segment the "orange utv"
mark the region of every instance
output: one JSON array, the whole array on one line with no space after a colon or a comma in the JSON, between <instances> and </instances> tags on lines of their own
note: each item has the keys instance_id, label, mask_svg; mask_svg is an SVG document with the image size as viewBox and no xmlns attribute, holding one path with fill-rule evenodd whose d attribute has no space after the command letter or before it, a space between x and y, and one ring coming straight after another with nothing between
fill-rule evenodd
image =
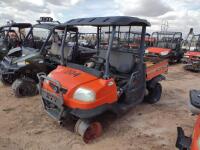
<instances>
[{"instance_id":1,"label":"orange utv","mask_svg":"<svg viewBox=\"0 0 200 150\"><path fill-rule=\"evenodd\" d=\"M40 92L44 108L49 115L60 123L62 123L70 116L78 120L75 126L75 132L81 135L84 141L88 142L101 135L102 129L100 122L94 121L98 116L107 111L111 111L117 114L122 114L135 106L145 100L150 103L155 103L159 101L161 96L162 90L161 84L159 82L165 78L162 74L166 73L168 68L168 62L165 60L160 61L159 59L153 62L144 57L144 47L146 27L151 25L148 21L134 17L122 16L116 16L114 17L103 17L87 18L73 19L65 23L66 26L77 26L79 29L83 26L89 26L95 28L97 32L97 43L96 47L97 51L96 55L92 57L83 65L68 62L64 58L64 47L61 51L61 55L62 65L59 66L47 76L43 73L37 74L40 81ZM130 40L121 43L119 38L120 30L125 31L130 33L136 30L140 30L141 34L140 46L136 49L130 48L132 47L127 48L127 44L130 44ZM104 33L109 34L106 38L108 45L106 48L100 44ZM66 45L67 40L63 39L62 45Z\"/></svg>"},{"instance_id":2,"label":"orange utv","mask_svg":"<svg viewBox=\"0 0 200 150\"><path fill-rule=\"evenodd\" d=\"M152 46L148 47L145 51L145 55L148 57L150 57L153 59L158 57L164 59L168 59L169 63L175 63L180 62L182 58L184 53L182 49L181 50L182 34L181 32L153 32L151 37L152 39Z\"/></svg>"}]
</instances>

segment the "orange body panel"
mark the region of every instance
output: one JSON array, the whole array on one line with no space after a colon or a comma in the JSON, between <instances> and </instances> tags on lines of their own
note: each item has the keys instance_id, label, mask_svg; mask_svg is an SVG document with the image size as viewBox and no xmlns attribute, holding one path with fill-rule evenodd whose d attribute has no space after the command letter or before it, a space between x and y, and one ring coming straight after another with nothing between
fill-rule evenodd
<instances>
[{"instance_id":1,"label":"orange body panel","mask_svg":"<svg viewBox=\"0 0 200 150\"><path fill-rule=\"evenodd\" d=\"M188 56L189 56L190 60L192 57L200 57L200 52L197 52L189 51L187 52L183 55Z\"/></svg>"},{"instance_id":2,"label":"orange body panel","mask_svg":"<svg viewBox=\"0 0 200 150\"><path fill-rule=\"evenodd\" d=\"M151 53L153 53L160 54L162 52L171 52L171 49L164 48L154 47L150 47L146 49Z\"/></svg>"},{"instance_id":3,"label":"orange body panel","mask_svg":"<svg viewBox=\"0 0 200 150\"><path fill-rule=\"evenodd\" d=\"M49 77L54 79L55 80L56 80L61 84L62 88L67 89L67 90L66 94L63 94L64 104L69 107L72 108L87 109L91 109L95 108L104 104L108 104L116 102L118 98L117 95L117 88L115 83L113 79L103 80L105 79L98 78L88 73L75 69L69 67L59 66L57 68L49 74ZM82 102L75 99L73 99L73 95L76 90L80 87L93 90L96 94L96 100L93 102ZM43 89L45 89L52 93L56 94L49 84L50 80L49 82L43 82Z\"/></svg>"},{"instance_id":4,"label":"orange body panel","mask_svg":"<svg viewBox=\"0 0 200 150\"><path fill-rule=\"evenodd\" d=\"M168 60L161 60L163 61L154 64L154 63L147 61L146 63L145 61L147 69L146 72L146 80L148 81L159 75L167 73L168 69Z\"/></svg>"},{"instance_id":5,"label":"orange body panel","mask_svg":"<svg viewBox=\"0 0 200 150\"><path fill-rule=\"evenodd\" d=\"M190 51L189 51L185 53L185 56L200 56L200 52Z\"/></svg>"},{"instance_id":6,"label":"orange body panel","mask_svg":"<svg viewBox=\"0 0 200 150\"><path fill-rule=\"evenodd\" d=\"M195 124L194 128L192 141L191 150L199 150L200 144L198 141L198 140L200 137L200 115L199 115Z\"/></svg>"},{"instance_id":7,"label":"orange body panel","mask_svg":"<svg viewBox=\"0 0 200 150\"><path fill-rule=\"evenodd\" d=\"M64 105L70 108L77 109L75 108L84 109L92 109L105 104L111 104L115 103L118 99L117 88L115 81L112 78L107 80L103 79L77 69L72 68L63 66L59 66L49 74L48 77L53 79L59 82L62 88L67 90L68 91L64 94L62 96L64 100ZM146 62L147 68L147 80L150 80L155 77L159 75L167 72L168 66L168 62L167 60L159 63L154 64L151 62ZM82 87L81 88L89 89L95 92L96 94L96 100L93 102L84 102L77 100L73 98L73 95L78 88ZM47 81L44 80L42 87L43 89L48 91L58 96L60 96L54 90L50 84L54 84L50 81L46 80ZM150 65L148 64L151 63Z\"/></svg>"}]
</instances>

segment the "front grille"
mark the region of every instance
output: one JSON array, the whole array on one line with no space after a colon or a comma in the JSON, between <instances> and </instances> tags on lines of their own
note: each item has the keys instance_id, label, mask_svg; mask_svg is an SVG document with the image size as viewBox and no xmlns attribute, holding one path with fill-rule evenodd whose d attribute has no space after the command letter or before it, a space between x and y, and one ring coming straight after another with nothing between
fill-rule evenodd
<instances>
[{"instance_id":1,"label":"front grille","mask_svg":"<svg viewBox=\"0 0 200 150\"><path fill-rule=\"evenodd\" d=\"M41 96L42 94L43 99L47 100L48 102L53 104L57 106L57 107L61 107L63 103L63 101L62 97L59 96L55 94L49 92L45 90L42 90Z\"/></svg>"},{"instance_id":2,"label":"front grille","mask_svg":"<svg viewBox=\"0 0 200 150\"><path fill-rule=\"evenodd\" d=\"M59 87L55 85L55 84L50 81L49 84L49 85L54 91L56 93L62 92L62 94L66 94L67 93L67 89L61 88L60 90Z\"/></svg>"}]
</instances>

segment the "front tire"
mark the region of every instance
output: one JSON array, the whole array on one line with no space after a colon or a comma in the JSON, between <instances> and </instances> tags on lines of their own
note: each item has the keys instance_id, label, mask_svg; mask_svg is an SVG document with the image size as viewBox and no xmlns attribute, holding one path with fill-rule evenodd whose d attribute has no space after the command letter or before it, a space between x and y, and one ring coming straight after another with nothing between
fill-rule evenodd
<instances>
[{"instance_id":1,"label":"front tire","mask_svg":"<svg viewBox=\"0 0 200 150\"><path fill-rule=\"evenodd\" d=\"M162 92L162 87L160 83L156 83L156 84L153 88L151 87L152 88L147 88L148 92L148 96L147 94L144 98L144 102L145 101L149 103L152 104L156 103L160 100Z\"/></svg>"},{"instance_id":2,"label":"front tire","mask_svg":"<svg viewBox=\"0 0 200 150\"><path fill-rule=\"evenodd\" d=\"M13 83L13 79L11 77L6 75L7 76L1 75L0 79L3 84L6 85L11 85Z\"/></svg>"},{"instance_id":3,"label":"front tire","mask_svg":"<svg viewBox=\"0 0 200 150\"><path fill-rule=\"evenodd\" d=\"M17 79L13 82L12 87L14 94L17 97L34 96L39 93L38 92L37 86L34 80L33 80L29 78L23 78L21 79Z\"/></svg>"}]
</instances>

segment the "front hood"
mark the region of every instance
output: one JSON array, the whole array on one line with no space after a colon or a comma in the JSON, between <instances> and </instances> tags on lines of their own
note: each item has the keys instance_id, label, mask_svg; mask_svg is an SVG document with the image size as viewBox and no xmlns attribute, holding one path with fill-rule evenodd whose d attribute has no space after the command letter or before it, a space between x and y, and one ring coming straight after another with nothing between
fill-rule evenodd
<instances>
[{"instance_id":1,"label":"front hood","mask_svg":"<svg viewBox=\"0 0 200 150\"><path fill-rule=\"evenodd\" d=\"M15 63L23 61L28 59L31 58L38 56L40 52L39 51L39 50L27 47L16 47L18 48L11 49L7 55L7 57L8 57L12 58L12 62Z\"/></svg>"},{"instance_id":2,"label":"front hood","mask_svg":"<svg viewBox=\"0 0 200 150\"><path fill-rule=\"evenodd\" d=\"M167 52L168 53L172 51L171 49L164 48L154 47L151 47L147 48L147 49L149 53L153 53L160 54L162 52Z\"/></svg>"},{"instance_id":3,"label":"front hood","mask_svg":"<svg viewBox=\"0 0 200 150\"><path fill-rule=\"evenodd\" d=\"M47 76L59 82L63 88L65 88L69 91L86 83L88 83L98 79L98 78L92 75L87 73L80 70L74 69L69 67L59 66Z\"/></svg>"},{"instance_id":4,"label":"front hood","mask_svg":"<svg viewBox=\"0 0 200 150\"><path fill-rule=\"evenodd\" d=\"M16 47L18 48L14 48L9 51L7 55L10 56L15 56L15 53L19 58L19 54L18 56L17 53L20 53L20 56L22 56L28 55L32 53L34 53L40 50L32 48L26 47Z\"/></svg>"},{"instance_id":5,"label":"front hood","mask_svg":"<svg viewBox=\"0 0 200 150\"><path fill-rule=\"evenodd\" d=\"M15 53L20 52L22 51L22 47L17 47L12 49L8 52L7 56L13 56Z\"/></svg>"},{"instance_id":6,"label":"front hood","mask_svg":"<svg viewBox=\"0 0 200 150\"><path fill-rule=\"evenodd\" d=\"M195 56L199 56L200 58L200 52L189 51L187 52L183 55L191 57Z\"/></svg>"}]
</instances>

